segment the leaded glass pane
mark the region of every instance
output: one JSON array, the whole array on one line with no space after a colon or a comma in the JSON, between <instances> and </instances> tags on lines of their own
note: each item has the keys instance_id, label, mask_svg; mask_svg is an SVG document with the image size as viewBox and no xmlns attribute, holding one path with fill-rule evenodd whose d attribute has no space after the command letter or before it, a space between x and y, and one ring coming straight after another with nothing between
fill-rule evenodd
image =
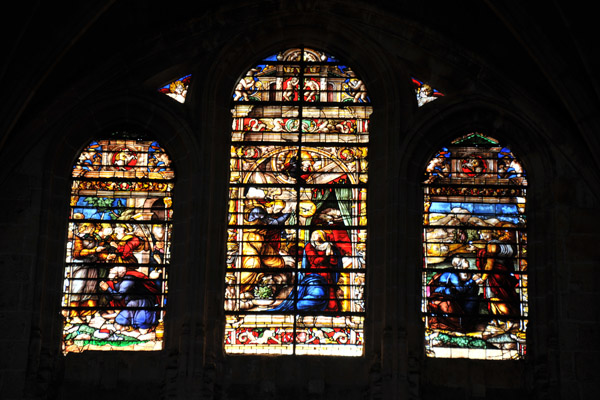
<instances>
[{"instance_id":1,"label":"leaded glass pane","mask_svg":"<svg viewBox=\"0 0 600 400\"><path fill-rule=\"evenodd\" d=\"M168 287L167 282L171 256L173 171L170 158L157 142L138 140L109 139L94 141L83 150L72 171L71 196L62 305L63 325L63 352L81 352L87 350L159 350L163 348L164 316Z\"/></svg>"},{"instance_id":2,"label":"leaded glass pane","mask_svg":"<svg viewBox=\"0 0 600 400\"><path fill-rule=\"evenodd\" d=\"M422 281L422 309L425 326L425 346L428 357L486 359L490 360L523 359L526 353L526 331L528 320L526 192L527 180L522 165L509 148L502 145L495 139L476 132L457 139L437 153L427 165L424 180L423 260Z\"/></svg>"},{"instance_id":3,"label":"leaded glass pane","mask_svg":"<svg viewBox=\"0 0 600 400\"><path fill-rule=\"evenodd\" d=\"M445 95L439 91L428 84L413 77L412 80L415 90L418 106L420 107Z\"/></svg>"},{"instance_id":4,"label":"leaded glass pane","mask_svg":"<svg viewBox=\"0 0 600 400\"><path fill-rule=\"evenodd\" d=\"M313 49L294 48L266 58L243 77L234 90L231 152L225 301L226 325L224 342L226 353L255 354L294 354L362 356L364 342L363 331L365 305L366 231L366 210L368 170L368 121L372 111L364 84L350 69L331 56Z\"/></svg>"},{"instance_id":5,"label":"leaded glass pane","mask_svg":"<svg viewBox=\"0 0 600 400\"><path fill-rule=\"evenodd\" d=\"M185 102L189 85L191 80L191 75L186 75L167 84L158 89L159 92L164 94L181 103Z\"/></svg>"}]
</instances>

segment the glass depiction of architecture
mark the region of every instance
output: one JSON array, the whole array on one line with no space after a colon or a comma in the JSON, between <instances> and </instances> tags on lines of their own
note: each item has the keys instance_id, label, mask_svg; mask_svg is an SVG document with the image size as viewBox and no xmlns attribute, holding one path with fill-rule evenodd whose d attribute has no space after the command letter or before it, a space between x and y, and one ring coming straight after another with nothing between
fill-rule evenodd
<instances>
[{"instance_id":1,"label":"glass depiction of architecture","mask_svg":"<svg viewBox=\"0 0 600 400\"><path fill-rule=\"evenodd\" d=\"M309 48L293 48L264 59L241 79L234 90L228 219L227 266L225 281L225 349L227 353L258 354L296 354L362 356L364 343L363 330L365 307L365 276L368 126L372 109L364 84L351 69L330 55Z\"/></svg>"},{"instance_id":2,"label":"glass depiction of architecture","mask_svg":"<svg viewBox=\"0 0 600 400\"><path fill-rule=\"evenodd\" d=\"M429 161L425 173L424 189L422 310L425 327L425 346L428 357L486 359L490 360L523 359L526 353L526 330L528 321L526 203L526 174L521 164L509 148L500 145L497 140L479 133L472 133L453 141L449 146L442 149Z\"/></svg>"},{"instance_id":3,"label":"glass depiction of architecture","mask_svg":"<svg viewBox=\"0 0 600 400\"><path fill-rule=\"evenodd\" d=\"M81 153L72 170L71 197L62 306L63 321L63 353L90 350L161 350L163 345L164 319L170 258L170 243L172 231L172 196L174 173L169 157L156 141L120 139L130 135L116 134L117 139L92 141Z\"/></svg>"}]
</instances>

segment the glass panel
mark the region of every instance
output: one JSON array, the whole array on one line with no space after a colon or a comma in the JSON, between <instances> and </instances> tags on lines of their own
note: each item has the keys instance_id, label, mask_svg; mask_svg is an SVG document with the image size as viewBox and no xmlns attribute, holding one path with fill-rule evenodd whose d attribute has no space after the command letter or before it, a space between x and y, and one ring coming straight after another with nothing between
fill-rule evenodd
<instances>
[{"instance_id":1,"label":"glass panel","mask_svg":"<svg viewBox=\"0 0 600 400\"><path fill-rule=\"evenodd\" d=\"M293 354L361 356L363 351L364 294L366 259L366 208L368 172L368 121L372 111L364 86L348 68L329 55L316 50L296 48L268 57L265 64L251 69L237 87L234 96L230 174L225 309L226 313L225 348L228 353L257 354Z\"/></svg>"},{"instance_id":2,"label":"glass panel","mask_svg":"<svg viewBox=\"0 0 600 400\"><path fill-rule=\"evenodd\" d=\"M426 167L424 183L424 204L422 308L425 325L425 345L427 356L445 358L504 359L522 359L526 353L526 329L528 320L526 216L525 212L527 179L523 168L508 148L500 146L497 140L477 133L461 137L435 155Z\"/></svg>"},{"instance_id":3,"label":"glass panel","mask_svg":"<svg viewBox=\"0 0 600 400\"><path fill-rule=\"evenodd\" d=\"M280 102L284 104L289 103L336 103L343 102L368 104L370 102L364 82L348 67L339 63L335 58L319 52L305 51L305 62L300 62L301 48L293 51L281 53L265 59L266 64L260 64L249 70L240 80L234 89L233 102Z\"/></svg>"},{"instance_id":4,"label":"glass panel","mask_svg":"<svg viewBox=\"0 0 600 400\"><path fill-rule=\"evenodd\" d=\"M303 140L306 143L319 142L324 143L328 142L347 143L368 143L370 107L351 106L342 108L338 107L324 107L320 108L306 107L303 110L303 118L302 122Z\"/></svg>"},{"instance_id":5,"label":"glass panel","mask_svg":"<svg viewBox=\"0 0 600 400\"><path fill-rule=\"evenodd\" d=\"M181 103L185 102L189 85L191 80L191 75L187 75L180 78L169 83L158 89L159 92L164 94Z\"/></svg>"},{"instance_id":6,"label":"glass panel","mask_svg":"<svg viewBox=\"0 0 600 400\"><path fill-rule=\"evenodd\" d=\"M166 179L173 179L174 175L168 155L159 146L156 142L144 143L133 140L112 140L108 141L92 142L81 154L73 169L72 177L101 178Z\"/></svg>"},{"instance_id":7,"label":"glass panel","mask_svg":"<svg viewBox=\"0 0 600 400\"><path fill-rule=\"evenodd\" d=\"M83 150L73 169L68 237L66 247L62 311L64 319L63 332L63 353L80 352L87 350L159 350L163 348L164 318L168 288L167 283L171 256L170 245L172 230L172 196L174 172L169 158L157 142L132 140L102 140L93 142Z\"/></svg>"},{"instance_id":8,"label":"glass panel","mask_svg":"<svg viewBox=\"0 0 600 400\"><path fill-rule=\"evenodd\" d=\"M416 99L417 97L418 106L420 107L445 95L436 89L432 87L428 84L421 81L413 77L412 80L415 89Z\"/></svg>"}]
</instances>

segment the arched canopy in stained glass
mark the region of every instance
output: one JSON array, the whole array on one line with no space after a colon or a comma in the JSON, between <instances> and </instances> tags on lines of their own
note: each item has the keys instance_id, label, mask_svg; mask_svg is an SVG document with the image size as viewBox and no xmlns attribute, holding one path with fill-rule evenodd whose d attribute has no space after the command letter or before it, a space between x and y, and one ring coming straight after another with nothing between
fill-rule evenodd
<instances>
[{"instance_id":1,"label":"arched canopy in stained glass","mask_svg":"<svg viewBox=\"0 0 600 400\"><path fill-rule=\"evenodd\" d=\"M425 345L427 357L462 358L495 360L522 359L526 354L526 333L528 318L526 199L527 177L522 165L511 149L493 138L479 133L472 133L456 139L436 153L426 167L423 185L424 195L422 288L422 310L425 327Z\"/></svg>"},{"instance_id":2,"label":"arched canopy in stained glass","mask_svg":"<svg viewBox=\"0 0 600 400\"><path fill-rule=\"evenodd\" d=\"M163 148L156 141L121 138L131 135L117 134L114 138L92 141L81 153L72 170L70 212L68 225L62 308L63 320L63 353L91 350L160 350L163 346L164 320L170 259L170 247L172 231L172 194L175 176L171 160Z\"/></svg>"},{"instance_id":3,"label":"arched canopy in stained glass","mask_svg":"<svg viewBox=\"0 0 600 400\"><path fill-rule=\"evenodd\" d=\"M226 353L257 354L301 354L355 356L362 355L364 342L363 330L365 307L367 200L367 164L370 100L363 82L351 69L336 58L321 51L307 48L293 48L263 59L243 76L233 91L227 254L225 301L226 326L224 342Z\"/></svg>"}]
</instances>

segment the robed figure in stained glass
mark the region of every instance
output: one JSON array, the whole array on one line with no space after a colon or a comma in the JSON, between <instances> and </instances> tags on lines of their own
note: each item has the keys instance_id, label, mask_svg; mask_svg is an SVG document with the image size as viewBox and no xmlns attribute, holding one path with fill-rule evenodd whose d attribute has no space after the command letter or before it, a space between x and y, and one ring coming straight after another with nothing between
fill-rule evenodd
<instances>
[{"instance_id":1,"label":"robed figure in stained glass","mask_svg":"<svg viewBox=\"0 0 600 400\"><path fill-rule=\"evenodd\" d=\"M97 280L99 273L99 269L89 263L94 263L99 260L97 250L101 238L96 232L96 225L92 223L82 223L79 227L74 235L73 248L73 260L78 263L74 269L72 275L73 279L71 288L72 294L69 305L73 308L69 315L76 321L81 321L81 317L89 317L94 313L92 308L98 305L97 286Z\"/></svg>"},{"instance_id":2,"label":"robed figure in stained glass","mask_svg":"<svg viewBox=\"0 0 600 400\"><path fill-rule=\"evenodd\" d=\"M159 287L154 280L131 267L122 266L118 266L111 269L109 276L110 280L106 281L101 281L99 285L101 289L109 294L111 308L120 309L112 315L105 315L109 319L114 318L114 323L117 330L128 328L139 331L139 333L144 334L151 328L155 326L158 320L158 311L160 303L160 291ZM153 278L158 278L158 272L154 272Z\"/></svg>"},{"instance_id":3,"label":"robed figure in stained glass","mask_svg":"<svg viewBox=\"0 0 600 400\"><path fill-rule=\"evenodd\" d=\"M305 245L302 257L301 271L298 275L298 286L297 293L291 292L286 300L272 310L277 311L288 311L296 309L300 311L342 311L342 306L338 297L343 297L343 293L337 294L341 290L338 285L343 269L343 257L351 255L351 242L345 229L325 229L332 226L325 226L320 229L312 231L309 242ZM339 215L339 210L327 209L319 215Z\"/></svg>"},{"instance_id":4,"label":"robed figure in stained glass","mask_svg":"<svg viewBox=\"0 0 600 400\"><path fill-rule=\"evenodd\" d=\"M474 328L477 318L481 296L477 281L480 276L469 271L469 264L467 260L459 256L452 259L452 267L433 276L428 285L430 291L427 308L432 314L429 320L429 327L433 328L465 332Z\"/></svg>"},{"instance_id":5,"label":"robed figure in stained glass","mask_svg":"<svg viewBox=\"0 0 600 400\"><path fill-rule=\"evenodd\" d=\"M516 316L520 314L520 301L519 296L516 290L519 284L519 280L514 276L515 269L514 264L514 258L517 253L514 244L514 233L510 231L499 232L493 231L482 231L482 239L488 242L485 247L477 251L477 266L480 271L481 276L477 283L483 284L483 293L487 303L488 312L495 316ZM502 323L498 320L492 320L497 326ZM513 322L507 319L505 324L510 324Z\"/></svg>"},{"instance_id":6,"label":"robed figure in stained glass","mask_svg":"<svg viewBox=\"0 0 600 400\"><path fill-rule=\"evenodd\" d=\"M259 205L255 205L248 214L247 220L249 225L255 227L252 229L247 229L243 235L243 248L242 267L248 270L241 273L241 280L242 286L240 289L243 295L253 289L255 284L261 281L264 275L262 271L264 268L273 269L281 268L285 266L284 260L279 253L281 243L280 238L281 231L273 228L284 223L290 215L290 212L276 217L269 215L265 208Z\"/></svg>"}]
</instances>

